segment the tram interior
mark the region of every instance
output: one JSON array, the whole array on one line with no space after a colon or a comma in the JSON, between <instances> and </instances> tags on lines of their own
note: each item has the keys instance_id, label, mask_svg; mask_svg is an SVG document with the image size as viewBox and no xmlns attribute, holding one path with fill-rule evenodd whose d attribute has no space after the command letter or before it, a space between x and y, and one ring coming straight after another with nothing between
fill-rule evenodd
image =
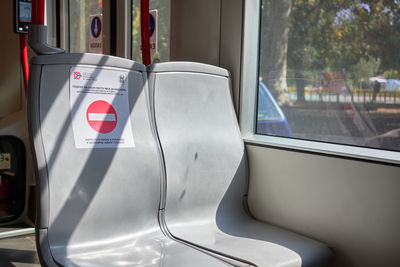
<instances>
[{"instance_id":1,"label":"tram interior","mask_svg":"<svg viewBox=\"0 0 400 267\"><path fill-rule=\"evenodd\" d=\"M330 1L276 0L10 0L2 2L1 17L0 114L0 266L356 266L400 266L400 213L397 205L400 199L400 7L399 1L341 0Z\"/></svg>"}]
</instances>

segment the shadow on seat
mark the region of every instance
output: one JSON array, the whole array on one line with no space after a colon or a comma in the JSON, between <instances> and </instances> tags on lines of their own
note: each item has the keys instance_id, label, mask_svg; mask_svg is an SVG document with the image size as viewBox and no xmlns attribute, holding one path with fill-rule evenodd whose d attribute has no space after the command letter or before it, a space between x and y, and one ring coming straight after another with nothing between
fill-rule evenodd
<instances>
[{"instance_id":1,"label":"shadow on seat","mask_svg":"<svg viewBox=\"0 0 400 267\"><path fill-rule=\"evenodd\" d=\"M230 78L228 71L220 68L198 63L180 62L154 64L148 68L151 100L156 127L164 158L166 183L164 199L165 207L165 223L171 234L175 237L221 255L227 255L260 266L322 266L328 262L331 252L324 244L294 233L257 221L247 214L243 205L247 191L247 162L244 144L238 126L232 102Z\"/></svg>"},{"instance_id":2,"label":"shadow on seat","mask_svg":"<svg viewBox=\"0 0 400 267\"><path fill-rule=\"evenodd\" d=\"M153 127L150 120L146 69L143 65L129 60L114 57L91 54L60 54L56 55L39 56L33 59L31 64L28 106L30 135L34 153L38 192L38 213L36 225L36 241L41 264L45 266L120 266L226 266L225 262L167 237L161 230L158 220L160 200L161 174L161 158Z\"/></svg>"}]
</instances>

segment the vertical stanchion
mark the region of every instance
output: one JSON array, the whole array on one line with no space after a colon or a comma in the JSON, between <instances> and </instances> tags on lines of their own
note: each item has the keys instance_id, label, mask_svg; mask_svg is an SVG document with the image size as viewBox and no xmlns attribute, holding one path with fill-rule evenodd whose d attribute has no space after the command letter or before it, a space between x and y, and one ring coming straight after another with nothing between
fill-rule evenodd
<instances>
[{"instance_id":1,"label":"vertical stanchion","mask_svg":"<svg viewBox=\"0 0 400 267\"><path fill-rule=\"evenodd\" d=\"M26 34L19 34L20 42L20 56L23 73L23 79L24 83L25 95L27 95L28 80L29 72L29 66L28 62L27 49Z\"/></svg>"},{"instance_id":2,"label":"vertical stanchion","mask_svg":"<svg viewBox=\"0 0 400 267\"><path fill-rule=\"evenodd\" d=\"M141 24L141 34L142 56L142 60L143 64L147 66L147 65L151 64L150 49L150 38L149 11L149 0L141 0L141 4L140 8L141 8L140 14Z\"/></svg>"}]
</instances>

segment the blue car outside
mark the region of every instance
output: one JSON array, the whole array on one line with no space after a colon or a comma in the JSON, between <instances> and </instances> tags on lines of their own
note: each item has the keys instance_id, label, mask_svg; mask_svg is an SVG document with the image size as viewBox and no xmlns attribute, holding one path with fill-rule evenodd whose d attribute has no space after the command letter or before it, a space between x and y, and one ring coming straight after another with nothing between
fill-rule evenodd
<instances>
[{"instance_id":1,"label":"blue car outside","mask_svg":"<svg viewBox=\"0 0 400 267\"><path fill-rule=\"evenodd\" d=\"M284 114L276 101L264 83L260 81L259 83L258 94L257 122L257 133L260 134L273 135L287 137L291 137L291 130L288 122Z\"/></svg>"}]
</instances>

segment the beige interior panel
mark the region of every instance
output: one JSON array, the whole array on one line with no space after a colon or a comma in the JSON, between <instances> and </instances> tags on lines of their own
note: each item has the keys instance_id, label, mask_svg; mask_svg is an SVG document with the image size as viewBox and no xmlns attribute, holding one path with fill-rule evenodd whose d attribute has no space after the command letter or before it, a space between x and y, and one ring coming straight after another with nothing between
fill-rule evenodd
<instances>
[{"instance_id":1,"label":"beige interior panel","mask_svg":"<svg viewBox=\"0 0 400 267\"><path fill-rule=\"evenodd\" d=\"M13 1L2 1L2 11L0 17L0 23L2 26L0 29L0 35L3 39L0 43L0 48L2 52L0 68L0 119L21 109L21 105L22 89L23 85L21 77L22 75L22 71L20 65L19 40L19 36L13 32Z\"/></svg>"},{"instance_id":2,"label":"beige interior panel","mask_svg":"<svg viewBox=\"0 0 400 267\"><path fill-rule=\"evenodd\" d=\"M250 175L249 196L249 206L252 213L256 218L306 235L328 244L333 250L335 259L334 266L400 266L400 167L362 161L276 149L258 146L247 145Z\"/></svg>"},{"instance_id":3,"label":"beige interior panel","mask_svg":"<svg viewBox=\"0 0 400 267\"><path fill-rule=\"evenodd\" d=\"M171 48L170 55L171 61L193 61L219 66L220 32L220 11L221 5L220 1L210 0L171 0Z\"/></svg>"},{"instance_id":4,"label":"beige interior panel","mask_svg":"<svg viewBox=\"0 0 400 267\"><path fill-rule=\"evenodd\" d=\"M232 88L235 107L239 106L239 95L241 55L242 44L241 40L242 36L242 15L243 11L242 7L243 3L241 0L221 0L221 31L220 54L220 66L229 70L231 74L232 82ZM236 107L236 112L238 113L238 109Z\"/></svg>"}]
</instances>

